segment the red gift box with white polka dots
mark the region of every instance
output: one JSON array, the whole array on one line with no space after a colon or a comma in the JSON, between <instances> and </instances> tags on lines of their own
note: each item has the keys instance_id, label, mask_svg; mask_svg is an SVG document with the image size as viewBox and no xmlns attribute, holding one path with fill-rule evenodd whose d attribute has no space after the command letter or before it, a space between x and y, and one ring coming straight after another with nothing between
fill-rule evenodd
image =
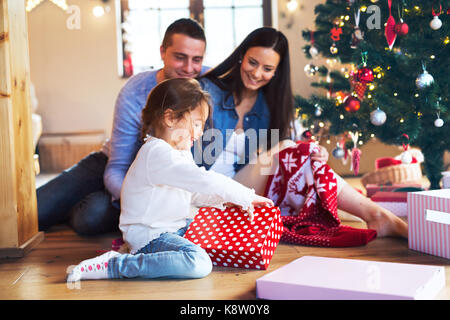
<instances>
[{"instance_id":1,"label":"red gift box with white polka dots","mask_svg":"<svg viewBox=\"0 0 450 320\"><path fill-rule=\"evenodd\" d=\"M200 209L187 230L184 237L189 240L205 249L211 259L214 266L231 267L253 269L267 269L274 252L279 241L283 230L279 208L275 207L255 208L253 221L248 221L249 215L237 208L232 208L220 209L209 207L204 207Z\"/></svg>"}]
</instances>

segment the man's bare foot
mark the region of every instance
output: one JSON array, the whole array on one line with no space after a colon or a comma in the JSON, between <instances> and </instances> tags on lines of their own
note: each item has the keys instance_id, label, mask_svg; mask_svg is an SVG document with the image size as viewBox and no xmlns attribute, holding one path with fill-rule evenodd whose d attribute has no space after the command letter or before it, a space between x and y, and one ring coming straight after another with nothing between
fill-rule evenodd
<instances>
[{"instance_id":1,"label":"man's bare foot","mask_svg":"<svg viewBox=\"0 0 450 320\"><path fill-rule=\"evenodd\" d=\"M366 221L368 229L373 229L377 231L377 237L399 237L408 238L408 227L407 223L389 211L385 210L380 210L375 214L371 215L371 220Z\"/></svg>"}]
</instances>

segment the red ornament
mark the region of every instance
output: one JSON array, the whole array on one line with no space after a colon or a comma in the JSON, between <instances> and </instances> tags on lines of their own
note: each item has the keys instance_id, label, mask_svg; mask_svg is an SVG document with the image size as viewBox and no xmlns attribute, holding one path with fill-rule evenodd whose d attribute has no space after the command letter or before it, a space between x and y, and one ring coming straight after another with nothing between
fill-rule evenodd
<instances>
[{"instance_id":1,"label":"red ornament","mask_svg":"<svg viewBox=\"0 0 450 320\"><path fill-rule=\"evenodd\" d=\"M360 108L360 100L357 98L353 96L350 95L346 97L343 103L344 109L348 112L355 112L359 110Z\"/></svg>"},{"instance_id":2,"label":"red ornament","mask_svg":"<svg viewBox=\"0 0 450 320\"><path fill-rule=\"evenodd\" d=\"M391 12L392 0L388 0L389 12L389 16L385 26L385 36L390 50L392 50L394 43L396 39L397 35L394 30L396 24Z\"/></svg>"},{"instance_id":3,"label":"red ornament","mask_svg":"<svg viewBox=\"0 0 450 320\"><path fill-rule=\"evenodd\" d=\"M367 86L368 85L357 81L355 81L353 85L353 89L357 96L360 100L361 101L364 99L365 93Z\"/></svg>"},{"instance_id":4,"label":"red ornament","mask_svg":"<svg viewBox=\"0 0 450 320\"><path fill-rule=\"evenodd\" d=\"M355 175L358 175L360 166L361 150L355 147L352 150L351 156L352 162L352 168L354 172Z\"/></svg>"},{"instance_id":5,"label":"red ornament","mask_svg":"<svg viewBox=\"0 0 450 320\"><path fill-rule=\"evenodd\" d=\"M367 67L363 67L357 71L357 81L358 81L364 84L371 83L374 79L373 70Z\"/></svg>"},{"instance_id":6,"label":"red ornament","mask_svg":"<svg viewBox=\"0 0 450 320\"><path fill-rule=\"evenodd\" d=\"M129 77L133 75L133 65L131 53L126 53L126 58L123 60L124 74L127 77Z\"/></svg>"},{"instance_id":7,"label":"red ornament","mask_svg":"<svg viewBox=\"0 0 450 320\"><path fill-rule=\"evenodd\" d=\"M395 33L400 36L404 36L404 35L408 34L409 30L409 29L408 25L401 20L400 21L400 22L395 25L394 30Z\"/></svg>"},{"instance_id":8,"label":"red ornament","mask_svg":"<svg viewBox=\"0 0 450 320\"><path fill-rule=\"evenodd\" d=\"M364 98L364 97L367 85L366 83L361 83L363 82L358 81L357 77L357 73L350 72L350 76L351 74L350 81L352 88L353 91L360 100L361 102Z\"/></svg>"},{"instance_id":9,"label":"red ornament","mask_svg":"<svg viewBox=\"0 0 450 320\"><path fill-rule=\"evenodd\" d=\"M307 130L302 133L302 138L307 141L311 140L312 136L312 134L310 130Z\"/></svg>"},{"instance_id":10,"label":"red ornament","mask_svg":"<svg viewBox=\"0 0 450 320\"><path fill-rule=\"evenodd\" d=\"M331 32L331 36L330 36L333 41L338 41L340 40L340 36L342 33L342 28L333 27L330 32Z\"/></svg>"}]
</instances>

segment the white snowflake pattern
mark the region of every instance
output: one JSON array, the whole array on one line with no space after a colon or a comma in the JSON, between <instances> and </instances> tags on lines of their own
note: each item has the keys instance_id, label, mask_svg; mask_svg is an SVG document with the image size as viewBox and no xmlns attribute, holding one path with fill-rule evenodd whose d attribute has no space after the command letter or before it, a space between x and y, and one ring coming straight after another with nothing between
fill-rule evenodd
<instances>
[{"instance_id":1,"label":"white snowflake pattern","mask_svg":"<svg viewBox=\"0 0 450 320\"><path fill-rule=\"evenodd\" d=\"M297 166L296 161L297 163L297 159L293 157L293 154L291 153L286 153L285 157L281 160L290 174L292 168L296 168Z\"/></svg>"},{"instance_id":2,"label":"white snowflake pattern","mask_svg":"<svg viewBox=\"0 0 450 320\"><path fill-rule=\"evenodd\" d=\"M306 207L307 208L316 203L316 194L314 190L314 188L310 188L306 197L305 203Z\"/></svg>"},{"instance_id":3,"label":"white snowflake pattern","mask_svg":"<svg viewBox=\"0 0 450 320\"><path fill-rule=\"evenodd\" d=\"M326 187L327 183L321 183L320 178L317 180L316 187L318 192L326 192L325 185Z\"/></svg>"}]
</instances>

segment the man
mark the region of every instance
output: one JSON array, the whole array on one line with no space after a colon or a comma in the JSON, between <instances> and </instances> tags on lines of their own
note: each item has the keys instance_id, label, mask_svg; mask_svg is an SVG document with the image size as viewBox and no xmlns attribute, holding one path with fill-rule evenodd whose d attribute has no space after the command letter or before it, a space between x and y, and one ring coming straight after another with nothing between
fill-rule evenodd
<instances>
[{"instance_id":1,"label":"man","mask_svg":"<svg viewBox=\"0 0 450 320\"><path fill-rule=\"evenodd\" d=\"M171 24L167 29L160 50L161 58L164 64L163 68L159 70L140 73L130 78L120 92L115 107L112 134L110 139L101 151L91 153L77 164L63 172L54 179L37 189L39 229L44 230L56 224L68 222L79 235L93 235L118 230L120 207L119 202L121 186L126 173L141 145L139 138L141 123L141 111L145 104L148 94L157 83L170 78L194 78L207 69L201 66L206 47L206 40L203 29L196 21L189 19L179 19Z\"/></svg>"}]
</instances>

